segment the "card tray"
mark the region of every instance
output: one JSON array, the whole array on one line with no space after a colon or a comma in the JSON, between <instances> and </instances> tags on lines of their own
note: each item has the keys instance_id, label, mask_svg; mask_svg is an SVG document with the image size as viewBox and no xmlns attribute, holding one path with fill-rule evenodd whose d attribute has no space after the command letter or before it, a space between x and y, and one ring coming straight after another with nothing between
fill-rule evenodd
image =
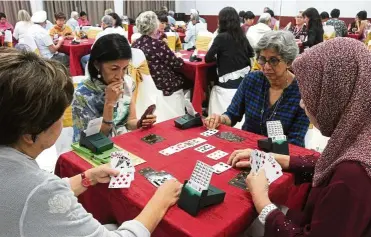
<instances>
[{"instance_id":1,"label":"card tray","mask_svg":"<svg viewBox=\"0 0 371 237\"><path fill-rule=\"evenodd\" d=\"M258 146L262 151L266 152L270 152L278 154L287 155L289 155L289 146L287 141L277 142L273 142L271 137L267 139L264 139L258 140Z\"/></svg>"}]
</instances>

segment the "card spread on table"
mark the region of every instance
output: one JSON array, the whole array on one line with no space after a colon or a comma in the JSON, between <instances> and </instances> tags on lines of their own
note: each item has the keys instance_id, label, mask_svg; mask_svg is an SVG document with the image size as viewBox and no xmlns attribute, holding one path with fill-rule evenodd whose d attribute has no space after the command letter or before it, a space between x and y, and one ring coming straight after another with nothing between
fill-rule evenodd
<instances>
[{"instance_id":1,"label":"card spread on table","mask_svg":"<svg viewBox=\"0 0 371 237\"><path fill-rule=\"evenodd\" d=\"M247 189L246 182L246 178L250 172L250 170L244 170L246 171L241 171L237 176L229 181L230 186L231 185L242 189L245 190Z\"/></svg>"},{"instance_id":2,"label":"card spread on table","mask_svg":"<svg viewBox=\"0 0 371 237\"><path fill-rule=\"evenodd\" d=\"M149 167L148 167L139 171L139 173L145 177L148 181L156 187L157 187L161 186L164 182L170 179L175 179L173 176L165 171L162 171L158 172L153 169Z\"/></svg>"},{"instance_id":3,"label":"card spread on table","mask_svg":"<svg viewBox=\"0 0 371 237\"><path fill-rule=\"evenodd\" d=\"M131 162L134 167L138 165L142 164L146 162L145 160L127 151L121 148L120 148L122 153L124 153L126 157L130 158Z\"/></svg>"},{"instance_id":4,"label":"card spread on table","mask_svg":"<svg viewBox=\"0 0 371 237\"><path fill-rule=\"evenodd\" d=\"M241 142L245 140L245 138L240 137L231 132L223 132L219 133L215 136L224 140L226 140L232 142Z\"/></svg>"},{"instance_id":5,"label":"card spread on table","mask_svg":"<svg viewBox=\"0 0 371 237\"><path fill-rule=\"evenodd\" d=\"M219 130L215 129L210 129L206 131L201 133L200 135L207 137L211 136L217 133L218 133Z\"/></svg>"},{"instance_id":6,"label":"card spread on table","mask_svg":"<svg viewBox=\"0 0 371 237\"><path fill-rule=\"evenodd\" d=\"M199 193L200 193L204 190L208 190L212 175L213 171L213 167L200 161L197 161L197 162L192 173L191 177L187 183L187 186L191 187L191 188Z\"/></svg>"},{"instance_id":7,"label":"card spread on table","mask_svg":"<svg viewBox=\"0 0 371 237\"><path fill-rule=\"evenodd\" d=\"M204 144L194 149L197 151L203 153L207 152L215 148L215 147L209 144Z\"/></svg>"},{"instance_id":8,"label":"card spread on table","mask_svg":"<svg viewBox=\"0 0 371 237\"><path fill-rule=\"evenodd\" d=\"M220 174L227 170L231 168L232 166L229 165L223 162L221 162L217 163L217 164L213 166L214 173L219 174Z\"/></svg>"},{"instance_id":9,"label":"card spread on table","mask_svg":"<svg viewBox=\"0 0 371 237\"><path fill-rule=\"evenodd\" d=\"M176 144L176 145L169 147L163 150L159 151L159 153L165 155L165 156L169 156L177 152L179 152L185 149L187 149L196 146L205 142L206 142L206 140L202 138L196 138L194 139L188 140L184 142Z\"/></svg>"},{"instance_id":10,"label":"card spread on table","mask_svg":"<svg viewBox=\"0 0 371 237\"><path fill-rule=\"evenodd\" d=\"M125 153L121 151L111 152L111 168L120 171L120 173L116 176L111 176L111 179L109 184L109 188L129 188L134 178L135 169L129 157L127 157Z\"/></svg>"},{"instance_id":11,"label":"card spread on table","mask_svg":"<svg viewBox=\"0 0 371 237\"><path fill-rule=\"evenodd\" d=\"M274 158L271 154L256 150L254 150L251 154L250 163L251 161L251 168L252 172L256 173L262 168L265 170L266 176L268 180L269 185L283 175L282 170L282 168L279 164Z\"/></svg>"},{"instance_id":12,"label":"card spread on table","mask_svg":"<svg viewBox=\"0 0 371 237\"><path fill-rule=\"evenodd\" d=\"M214 152L207 155L208 158L210 158L214 160L218 160L226 156L227 154L228 156L228 153L220 150L218 150Z\"/></svg>"},{"instance_id":13,"label":"card spread on table","mask_svg":"<svg viewBox=\"0 0 371 237\"><path fill-rule=\"evenodd\" d=\"M141 140L151 145L155 144L164 140L164 138L158 135L154 134L149 134L151 135L148 135L142 138Z\"/></svg>"}]
</instances>

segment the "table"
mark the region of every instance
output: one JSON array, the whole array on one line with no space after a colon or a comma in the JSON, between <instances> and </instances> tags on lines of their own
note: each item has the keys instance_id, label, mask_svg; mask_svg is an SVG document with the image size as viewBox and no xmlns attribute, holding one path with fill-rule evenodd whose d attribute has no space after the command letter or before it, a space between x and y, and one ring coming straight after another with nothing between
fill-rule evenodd
<instances>
[{"instance_id":1,"label":"table","mask_svg":"<svg viewBox=\"0 0 371 237\"><path fill-rule=\"evenodd\" d=\"M194 82L192 101L194 108L198 113L202 114L202 101L206 98L205 93L207 86L207 78L208 70L216 65L216 62L209 63L205 63L204 59L206 52L198 51L198 57L202 58L202 62L190 62L189 59L193 52L193 51L183 50L179 52L183 54L184 65L182 72L186 77ZM215 71L215 77L216 75L216 69Z\"/></svg>"},{"instance_id":2,"label":"table","mask_svg":"<svg viewBox=\"0 0 371 237\"><path fill-rule=\"evenodd\" d=\"M360 34L348 33L347 37L355 39L358 39L356 40L360 39L361 35Z\"/></svg>"},{"instance_id":3,"label":"table","mask_svg":"<svg viewBox=\"0 0 371 237\"><path fill-rule=\"evenodd\" d=\"M81 65L80 61L81 57L90 53L92 45L93 45L95 40L93 39L82 39L80 43L81 44L75 45L71 44L72 40L65 40L63 44L60 48L59 51L68 55L69 55L70 59L70 72L71 76L75 76L84 75L84 72Z\"/></svg>"},{"instance_id":4,"label":"table","mask_svg":"<svg viewBox=\"0 0 371 237\"><path fill-rule=\"evenodd\" d=\"M228 157L215 161L207 158L205 154L200 153L191 148L167 157L160 155L158 151L181 142L200 136L205 129L201 127L185 130L175 129L173 119L156 125L149 130L139 130L113 138L114 142L121 147L146 160L147 162L136 167L135 179L129 189L108 189L106 184L102 184L89 188L86 192L79 196L79 200L85 208L90 213L103 224L115 222L121 223L134 218L138 215L155 191L155 187L137 172L142 168L151 167L157 170L165 170L182 182L190 177L197 159L214 166L219 161L227 162ZM172 207L156 229L152 236L171 237L201 236L208 237L236 236L249 226L257 215L252 202L250 194L246 191L230 185L227 183L240 172L236 169L231 169L219 175L213 174L211 184L225 191L226 195L223 203L205 208L199 213L197 217L193 217L176 206ZM220 139L215 136L207 138L207 143L215 146L219 149L230 153L237 149L246 148L257 148L257 141L261 136L249 133L229 127L221 126L219 131L231 131L247 140L240 143L233 143ZM63 154L58 160L55 171L59 177L70 177L78 174L91 167L88 163L80 158L73 152ZM293 175L285 173L271 185L269 194L273 202L280 204L285 204L291 192L299 195L293 185ZM152 145L142 142L141 138L152 133L165 137L165 141ZM305 154L313 154L313 152L294 146L289 146L292 155ZM303 195L297 199L304 201ZM303 193L307 192L306 188Z\"/></svg>"},{"instance_id":5,"label":"table","mask_svg":"<svg viewBox=\"0 0 371 237\"><path fill-rule=\"evenodd\" d=\"M176 33L178 34L181 41L182 42L184 43L185 33L181 32Z\"/></svg>"}]
</instances>

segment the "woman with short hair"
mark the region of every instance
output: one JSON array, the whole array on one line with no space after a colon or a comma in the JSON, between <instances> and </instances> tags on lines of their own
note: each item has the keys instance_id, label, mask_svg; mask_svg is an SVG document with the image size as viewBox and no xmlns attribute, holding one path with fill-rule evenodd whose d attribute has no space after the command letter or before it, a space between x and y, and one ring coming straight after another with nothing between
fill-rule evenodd
<instances>
[{"instance_id":1,"label":"woman with short hair","mask_svg":"<svg viewBox=\"0 0 371 237\"><path fill-rule=\"evenodd\" d=\"M126 75L131 57L132 57L130 45L124 36L117 34L110 34L100 37L94 44L90 56L88 66L89 77L76 89L72 105L72 109L74 136L73 141L79 141L81 131L85 130L90 120L103 117L103 123L101 127L101 132L107 136L115 136L123 133L141 128L147 128L153 125L156 121L156 115L148 115L139 126L136 115L136 105L135 103L136 87L135 83L130 76Z\"/></svg>"},{"instance_id":2,"label":"woman with short hair","mask_svg":"<svg viewBox=\"0 0 371 237\"><path fill-rule=\"evenodd\" d=\"M175 92L185 87L185 82L187 82L185 78L178 70L184 65L183 59L175 55L164 41L157 38L158 37L157 33L159 26L159 21L157 15L151 11L147 11L140 14L136 20L136 25L139 32L142 36L133 43L132 47L135 48L141 49L145 55L148 63L151 75L157 88L163 92L164 96L170 96Z\"/></svg>"},{"instance_id":3,"label":"woman with short hair","mask_svg":"<svg viewBox=\"0 0 371 237\"><path fill-rule=\"evenodd\" d=\"M285 31L272 31L267 33L261 38L256 47L257 61L263 70L251 72L245 76L232 100L227 110L224 114L212 114L205 120L205 124L209 129L217 128L220 124L224 124L228 126L233 126L245 116L245 121L242 127L243 130L266 136L267 136L266 122L277 120L281 121L285 135L286 135L289 143L304 147L304 138L308 129L309 121L299 103L301 98L297 81L294 74L289 69L292 63L298 54L299 50L292 33Z\"/></svg>"}]
</instances>

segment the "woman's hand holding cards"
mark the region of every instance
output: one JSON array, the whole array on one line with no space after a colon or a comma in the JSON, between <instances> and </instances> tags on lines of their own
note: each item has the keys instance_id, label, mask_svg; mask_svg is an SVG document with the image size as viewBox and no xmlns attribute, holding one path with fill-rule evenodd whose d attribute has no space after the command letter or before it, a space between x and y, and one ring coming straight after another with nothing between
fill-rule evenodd
<instances>
[{"instance_id":1,"label":"woman's hand holding cards","mask_svg":"<svg viewBox=\"0 0 371 237\"><path fill-rule=\"evenodd\" d=\"M268 180L266 176L265 171L264 169L260 169L257 174L252 172L248 175L246 179L246 183L247 187L250 192L256 209L259 214L265 206L271 204L268 194L269 187Z\"/></svg>"},{"instance_id":2,"label":"woman's hand holding cards","mask_svg":"<svg viewBox=\"0 0 371 237\"><path fill-rule=\"evenodd\" d=\"M252 151L252 149L244 149L242 150L237 150L233 152L228 161L227 164L231 165L232 167L241 168L245 168L250 167L250 155Z\"/></svg>"},{"instance_id":3,"label":"woman's hand holding cards","mask_svg":"<svg viewBox=\"0 0 371 237\"><path fill-rule=\"evenodd\" d=\"M153 114L152 115L148 115L147 114L146 119L145 118L142 122L142 128L149 128L156 122L157 116Z\"/></svg>"}]
</instances>

